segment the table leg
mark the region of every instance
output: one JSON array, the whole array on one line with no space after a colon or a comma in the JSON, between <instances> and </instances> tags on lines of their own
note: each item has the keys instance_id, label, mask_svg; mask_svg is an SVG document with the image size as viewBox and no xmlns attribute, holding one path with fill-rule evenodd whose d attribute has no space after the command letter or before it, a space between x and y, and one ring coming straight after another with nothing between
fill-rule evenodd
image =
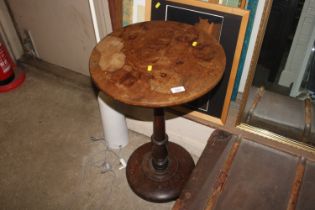
<instances>
[{"instance_id":1,"label":"table leg","mask_svg":"<svg viewBox=\"0 0 315 210\"><path fill-rule=\"evenodd\" d=\"M153 134L151 138L152 146L152 162L153 168L157 171L163 171L167 168L168 164L168 152L167 147L168 141L168 137L165 132L165 127L164 110L161 108L157 109L154 109L154 115L153 130Z\"/></svg>"},{"instance_id":2,"label":"table leg","mask_svg":"<svg viewBox=\"0 0 315 210\"><path fill-rule=\"evenodd\" d=\"M126 174L128 182L131 188L137 195L146 200L154 202L166 202L177 199L183 187L190 175L194 166L193 160L190 154L182 147L174 143L168 141L168 137L165 132L165 125L164 112L163 108L158 108L154 110L153 134L151 138L151 142L143 145L136 149L129 159L127 165Z\"/></svg>"}]
</instances>

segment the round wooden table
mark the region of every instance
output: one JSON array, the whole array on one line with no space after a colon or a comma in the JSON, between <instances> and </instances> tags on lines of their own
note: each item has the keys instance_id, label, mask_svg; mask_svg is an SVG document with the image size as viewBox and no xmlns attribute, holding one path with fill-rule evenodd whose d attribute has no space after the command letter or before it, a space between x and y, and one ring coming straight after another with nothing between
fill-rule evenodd
<instances>
[{"instance_id":1,"label":"round wooden table","mask_svg":"<svg viewBox=\"0 0 315 210\"><path fill-rule=\"evenodd\" d=\"M178 197L183 186L189 177L194 165L193 159L183 147L169 141L165 131L164 108L189 102L205 94L217 85L223 75L226 60L224 50L216 40L209 35L210 23L209 28L168 21L151 21L128 26L112 33L99 42L92 52L89 65L92 78L96 85L109 96L121 102L131 105L154 108L154 120L153 125L154 131L150 142L141 146L132 154L127 163L126 174L129 185L136 194L142 198L154 202L165 202L173 200Z\"/></svg>"}]
</instances>

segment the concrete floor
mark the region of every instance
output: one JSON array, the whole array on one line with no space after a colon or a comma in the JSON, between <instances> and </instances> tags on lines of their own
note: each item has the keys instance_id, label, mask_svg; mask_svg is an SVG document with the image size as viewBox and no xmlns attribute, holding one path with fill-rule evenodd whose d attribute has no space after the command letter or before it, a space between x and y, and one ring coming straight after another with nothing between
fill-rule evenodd
<instances>
[{"instance_id":1,"label":"concrete floor","mask_svg":"<svg viewBox=\"0 0 315 210\"><path fill-rule=\"evenodd\" d=\"M26 80L22 86L11 92L0 94L0 205L0 209L96 209L121 210L126 209L131 210L170 209L174 203L156 204L145 201L136 196L128 186L125 176L125 169L118 170L119 160L112 152L104 151L106 148L102 141L92 142L90 136L99 137L103 136L97 101L94 92L91 87L85 86L72 81L64 79L40 69L28 66L26 70ZM149 141L148 137L129 131L129 145L120 151L115 151L127 161L130 154L140 145ZM102 173L99 167L105 158L113 167L113 172Z\"/></svg>"}]
</instances>

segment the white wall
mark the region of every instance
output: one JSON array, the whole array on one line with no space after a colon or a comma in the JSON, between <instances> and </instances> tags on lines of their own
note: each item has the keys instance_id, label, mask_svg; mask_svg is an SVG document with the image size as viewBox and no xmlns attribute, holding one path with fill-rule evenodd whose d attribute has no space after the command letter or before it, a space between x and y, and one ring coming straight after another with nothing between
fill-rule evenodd
<instances>
[{"instance_id":1,"label":"white wall","mask_svg":"<svg viewBox=\"0 0 315 210\"><path fill-rule=\"evenodd\" d=\"M32 0L9 0L9 3L17 22L19 31L29 30L32 36L36 50L38 53L40 58L48 62L65 67L74 71L87 75L89 75L88 66L89 55L96 42L92 22L89 4L87 0Z\"/></svg>"},{"instance_id":2,"label":"white wall","mask_svg":"<svg viewBox=\"0 0 315 210\"><path fill-rule=\"evenodd\" d=\"M312 32L315 28L315 0L306 0L304 4L303 8L297 28L295 34L293 41L287 61L284 69L281 74L279 82L280 85L288 87L292 84L296 82L300 72L303 71L301 76L302 78L306 69L302 69L304 58L309 55L305 53L309 53L308 48L309 48L308 44L313 42ZM295 91L296 94L290 95L294 97L298 94L298 91ZM300 85L299 83L297 88L293 88L298 90Z\"/></svg>"}]
</instances>

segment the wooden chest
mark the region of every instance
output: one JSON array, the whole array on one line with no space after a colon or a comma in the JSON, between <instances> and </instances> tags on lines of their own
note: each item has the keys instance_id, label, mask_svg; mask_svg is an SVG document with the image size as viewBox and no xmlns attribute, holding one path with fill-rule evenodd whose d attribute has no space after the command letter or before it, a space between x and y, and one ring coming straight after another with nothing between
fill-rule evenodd
<instances>
[{"instance_id":1,"label":"wooden chest","mask_svg":"<svg viewBox=\"0 0 315 210\"><path fill-rule=\"evenodd\" d=\"M277 210L294 209L301 210L310 209L315 209L315 200L313 196L315 192L315 163L301 156L284 152L280 150L262 145L246 139L242 139L237 136L221 131L217 130L211 136L189 180L173 208L175 210L197 210L201 209L230 210Z\"/></svg>"},{"instance_id":2,"label":"wooden chest","mask_svg":"<svg viewBox=\"0 0 315 210\"><path fill-rule=\"evenodd\" d=\"M249 96L245 110L245 113L243 121L247 124L273 132L284 136L293 139L311 144L315 144L315 106L308 97L304 100L300 100L268 91L263 88L259 88L252 87L250 91Z\"/></svg>"}]
</instances>

